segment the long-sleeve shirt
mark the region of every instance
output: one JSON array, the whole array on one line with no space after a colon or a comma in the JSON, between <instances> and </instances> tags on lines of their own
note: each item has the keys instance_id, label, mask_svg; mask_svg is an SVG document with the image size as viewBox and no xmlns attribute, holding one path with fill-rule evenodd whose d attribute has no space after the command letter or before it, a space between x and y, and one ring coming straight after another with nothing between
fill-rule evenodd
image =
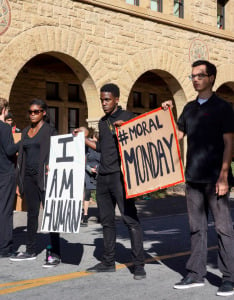
<instances>
[{"instance_id":1,"label":"long-sleeve shirt","mask_svg":"<svg viewBox=\"0 0 234 300\"><path fill-rule=\"evenodd\" d=\"M13 138L11 127L7 124L1 121L0 122L0 174L9 174L14 172L15 170L15 155L19 148L19 143L15 144Z\"/></svg>"},{"instance_id":2,"label":"long-sleeve shirt","mask_svg":"<svg viewBox=\"0 0 234 300\"><path fill-rule=\"evenodd\" d=\"M108 123L113 124L115 121L120 120L127 121L133 118L135 115L131 112L124 110L120 107L118 107L117 111L110 115L104 115L99 122L99 140L96 145L97 145L96 151L101 152L101 158L99 168L99 174L105 175L114 173L120 171L120 158L118 149L118 145L117 138L115 134L115 131L111 131L110 127L109 127Z\"/></svg>"}]
</instances>

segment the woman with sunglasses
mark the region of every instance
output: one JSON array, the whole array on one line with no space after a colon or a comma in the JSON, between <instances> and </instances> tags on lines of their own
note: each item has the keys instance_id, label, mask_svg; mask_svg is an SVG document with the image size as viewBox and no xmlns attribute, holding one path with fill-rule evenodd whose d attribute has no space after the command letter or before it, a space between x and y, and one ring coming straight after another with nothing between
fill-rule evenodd
<instances>
[{"instance_id":1,"label":"woman with sunglasses","mask_svg":"<svg viewBox=\"0 0 234 300\"><path fill-rule=\"evenodd\" d=\"M50 138L52 135L56 135L56 130L49 125L46 121L47 115L47 105L43 100L35 99L30 102L29 111L30 125L22 131L22 135L17 164L20 193L25 197L27 206L27 235L26 252L20 252L10 258L11 261L17 261L32 260L36 259L36 235L38 227L38 221L40 206L41 202L44 207L45 193L46 175L49 158L50 142ZM52 253L46 261L43 267L52 267L58 265L60 262L60 252L59 233L50 233L52 249Z\"/></svg>"}]
</instances>

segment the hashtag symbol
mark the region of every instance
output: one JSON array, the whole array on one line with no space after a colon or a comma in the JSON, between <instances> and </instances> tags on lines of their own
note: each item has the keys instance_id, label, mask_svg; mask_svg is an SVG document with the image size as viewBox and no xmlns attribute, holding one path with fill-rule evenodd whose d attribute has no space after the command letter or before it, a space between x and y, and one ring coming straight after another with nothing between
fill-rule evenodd
<instances>
[{"instance_id":1,"label":"hashtag symbol","mask_svg":"<svg viewBox=\"0 0 234 300\"><path fill-rule=\"evenodd\" d=\"M118 139L120 144L121 143L123 147L125 143L126 146L127 142L127 141L129 137L128 138L128 133L127 133L123 130L119 130Z\"/></svg>"}]
</instances>

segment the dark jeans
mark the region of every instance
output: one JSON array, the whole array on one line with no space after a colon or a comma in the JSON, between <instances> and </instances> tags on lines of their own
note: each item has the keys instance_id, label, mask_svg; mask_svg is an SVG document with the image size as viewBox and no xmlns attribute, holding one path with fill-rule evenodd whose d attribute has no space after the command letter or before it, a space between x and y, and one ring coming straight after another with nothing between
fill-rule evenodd
<instances>
[{"instance_id":1,"label":"dark jeans","mask_svg":"<svg viewBox=\"0 0 234 300\"><path fill-rule=\"evenodd\" d=\"M186 195L191 237L191 255L187 263L186 268L193 277L200 280L206 275L207 251L207 228L208 208L210 208L214 218L216 231L218 235L218 266L223 275L223 279L233 281L234 283L234 235L232 221L230 211L228 195L219 198L215 193L215 184L206 184L186 183Z\"/></svg>"},{"instance_id":2,"label":"dark jeans","mask_svg":"<svg viewBox=\"0 0 234 300\"><path fill-rule=\"evenodd\" d=\"M13 207L15 198L16 190L16 178L15 174L1 174L0 177L0 253L5 254L12 251L12 246L13 242L12 238L13 232Z\"/></svg>"},{"instance_id":3,"label":"dark jeans","mask_svg":"<svg viewBox=\"0 0 234 300\"><path fill-rule=\"evenodd\" d=\"M104 264L109 265L115 265L116 230L115 219L115 208L117 203L123 220L129 231L131 242L132 253L132 258L134 265L144 265L144 256L142 232L141 226L139 220L137 216L137 212L134 201L133 199L126 199L121 172L111 174L105 175L99 175L97 181L97 194L96 194L99 211L100 220L103 227L104 247L104 251L102 260Z\"/></svg>"},{"instance_id":4,"label":"dark jeans","mask_svg":"<svg viewBox=\"0 0 234 300\"><path fill-rule=\"evenodd\" d=\"M36 252L36 235L38 228L38 219L39 215L40 205L42 203L44 208L45 193L40 190L37 184L37 175L25 175L24 180L24 190L27 207L28 214L27 215L27 236L26 251L31 254ZM60 248L59 233L50 233L51 244L53 253L60 256Z\"/></svg>"}]
</instances>

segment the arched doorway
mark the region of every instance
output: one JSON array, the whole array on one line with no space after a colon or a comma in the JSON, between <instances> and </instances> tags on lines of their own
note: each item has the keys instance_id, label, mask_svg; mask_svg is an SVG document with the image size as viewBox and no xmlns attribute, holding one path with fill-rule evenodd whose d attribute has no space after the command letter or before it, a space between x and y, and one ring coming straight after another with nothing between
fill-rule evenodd
<instances>
[{"instance_id":1,"label":"arched doorway","mask_svg":"<svg viewBox=\"0 0 234 300\"><path fill-rule=\"evenodd\" d=\"M127 108L137 114L140 114L154 109L160 107L162 102L171 99L173 100L173 95L169 88L167 84L162 77L158 75L157 71L147 71L139 77L132 87L128 100ZM176 119L177 117L177 112L174 105L173 112Z\"/></svg>"},{"instance_id":2,"label":"arched doorway","mask_svg":"<svg viewBox=\"0 0 234 300\"><path fill-rule=\"evenodd\" d=\"M21 129L28 125L27 112L29 102L34 98L39 98L45 100L49 108L50 123L55 126L60 134L70 132L75 128L82 125L87 126L86 120L88 117L88 111L85 91L83 87L84 82L87 78L87 73L81 65L74 60L73 64L68 60L72 59L63 54L49 53L44 53L36 56L29 60L21 69L18 73L12 85L9 99L12 113L13 113L17 126ZM74 67L74 63L79 71L75 73L70 65Z\"/></svg>"},{"instance_id":3,"label":"arched doorway","mask_svg":"<svg viewBox=\"0 0 234 300\"><path fill-rule=\"evenodd\" d=\"M219 87L216 92L218 96L219 96L225 100L233 105L234 108L234 82L226 82Z\"/></svg>"},{"instance_id":4,"label":"arched doorway","mask_svg":"<svg viewBox=\"0 0 234 300\"><path fill-rule=\"evenodd\" d=\"M182 105L184 104L180 101L184 99L183 91L174 77L169 73L165 71L161 70L151 70L144 73L136 80L131 89L128 100L127 105L127 109L137 114L141 114L160 107L162 102L168 100L173 100L173 115L176 122L178 115L178 106ZM185 155L184 153L186 149L183 141L180 141L180 145L181 155L185 162ZM177 103L180 93L182 98Z\"/></svg>"}]
</instances>

